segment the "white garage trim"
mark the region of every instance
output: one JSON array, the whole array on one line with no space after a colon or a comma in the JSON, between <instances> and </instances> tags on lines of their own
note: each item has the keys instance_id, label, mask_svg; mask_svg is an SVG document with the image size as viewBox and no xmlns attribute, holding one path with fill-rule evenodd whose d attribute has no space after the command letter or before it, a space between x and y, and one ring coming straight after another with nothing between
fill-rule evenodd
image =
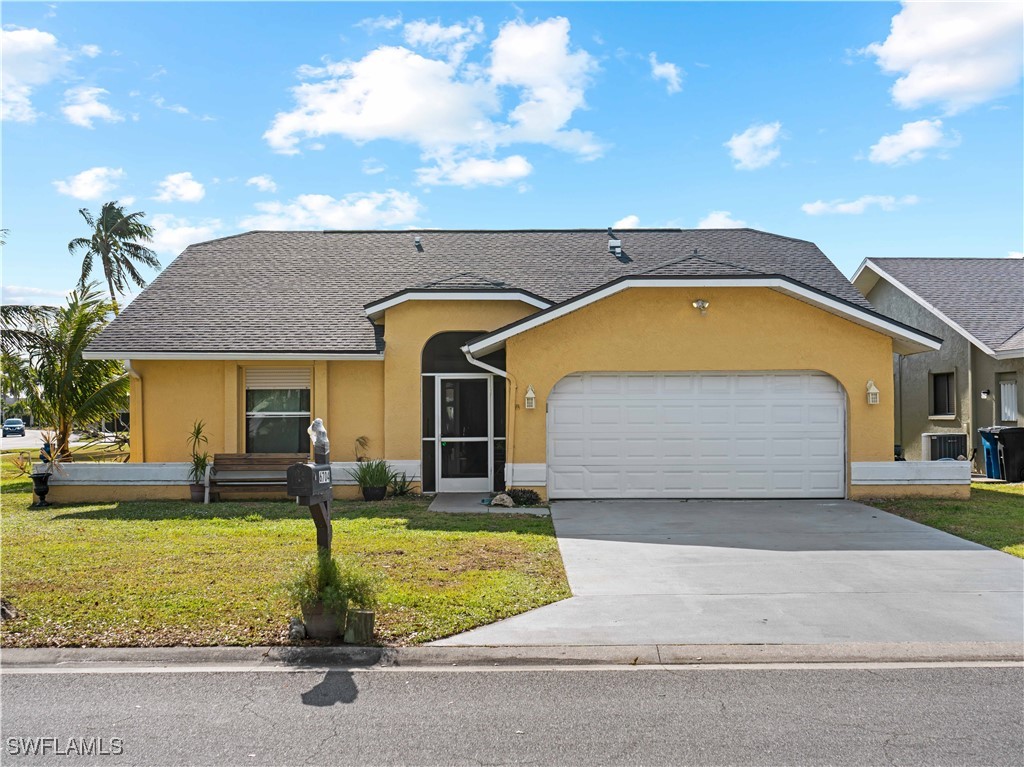
<instances>
[{"instance_id":1,"label":"white garage trim","mask_svg":"<svg viewBox=\"0 0 1024 767\"><path fill-rule=\"evenodd\" d=\"M570 375L556 384L547 400L547 490L552 499L615 498L843 498L846 492L846 396L836 379L823 373L806 371L771 372L585 373Z\"/></svg>"}]
</instances>

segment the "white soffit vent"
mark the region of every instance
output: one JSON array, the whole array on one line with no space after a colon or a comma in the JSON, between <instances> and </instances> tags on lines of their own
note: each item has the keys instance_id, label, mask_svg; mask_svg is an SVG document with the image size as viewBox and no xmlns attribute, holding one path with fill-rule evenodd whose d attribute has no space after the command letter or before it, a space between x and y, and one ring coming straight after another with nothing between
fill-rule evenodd
<instances>
[{"instance_id":1,"label":"white soffit vent","mask_svg":"<svg viewBox=\"0 0 1024 767\"><path fill-rule=\"evenodd\" d=\"M287 367L271 368L246 368L245 379L247 389L309 389L311 382L311 369L302 367Z\"/></svg>"}]
</instances>

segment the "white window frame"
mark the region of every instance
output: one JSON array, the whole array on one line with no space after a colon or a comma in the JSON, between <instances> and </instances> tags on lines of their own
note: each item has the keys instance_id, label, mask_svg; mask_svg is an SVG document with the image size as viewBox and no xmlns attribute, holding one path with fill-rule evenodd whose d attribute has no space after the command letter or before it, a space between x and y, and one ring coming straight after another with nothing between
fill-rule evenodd
<instances>
[{"instance_id":1,"label":"white window frame","mask_svg":"<svg viewBox=\"0 0 1024 767\"><path fill-rule=\"evenodd\" d=\"M999 401L1000 420L1005 423L1016 423L1018 418L1017 409L1017 381L1014 379L1004 379L998 381Z\"/></svg>"},{"instance_id":2,"label":"white window frame","mask_svg":"<svg viewBox=\"0 0 1024 767\"><path fill-rule=\"evenodd\" d=\"M305 390L309 392L310 409L303 411L251 411L246 408L244 412L244 439L246 452L249 452L249 421L250 417L267 418L285 418L292 417L297 419L304 418L307 428L312 416L312 370L304 368L302 370L308 372L307 384L297 386L249 386L249 370L247 369L245 375L245 388L244 395L247 403L249 391L256 391ZM262 369L252 368L254 372Z\"/></svg>"}]
</instances>

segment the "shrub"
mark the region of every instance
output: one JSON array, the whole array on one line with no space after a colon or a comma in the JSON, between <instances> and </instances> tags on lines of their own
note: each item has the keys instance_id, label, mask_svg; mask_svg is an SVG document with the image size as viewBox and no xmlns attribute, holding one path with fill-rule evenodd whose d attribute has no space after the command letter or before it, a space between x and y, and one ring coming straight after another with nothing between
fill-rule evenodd
<instances>
[{"instance_id":1,"label":"shrub","mask_svg":"<svg viewBox=\"0 0 1024 767\"><path fill-rule=\"evenodd\" d=\"M305 560L296 576L284 586L291 601L300 607L310 607L322 602L327 610L340 614L346 612L350 604L357 609L373 609L377 604L382 579L377 574L369 572L358 566L346 562L340 563L324 551Z\"/></svg>"},{"instance_id":2,"label":"shrub","mask_svg":"<svg viewBox=\"0 0 1024 767\"><path fill-rule=\"evenodd\" d=\"M408 478L405 471L400 473L395 473L390 484L392 495L397 497L410 495L413 490L413 483Z\"/></svg>"},{"instance_id":3,"label":"shrub","mask_svg":"<svg viewBox=\"0 0 1024 767\"><path fill-rule=\"evenodd\" d=\"M513 488L506 491L513 501L518 506L535 506L541 504L541 499L539 494L533 490L521 488Z\"/></svg>"}]
</instances>

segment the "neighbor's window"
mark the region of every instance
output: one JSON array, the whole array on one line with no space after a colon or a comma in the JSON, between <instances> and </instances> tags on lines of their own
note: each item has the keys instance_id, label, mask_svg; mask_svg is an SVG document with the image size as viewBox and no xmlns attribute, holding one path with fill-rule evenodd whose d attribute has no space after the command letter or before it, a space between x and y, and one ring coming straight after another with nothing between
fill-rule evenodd
<instances>
[{"instance_id":1,"label":"neighbor's window","mask_svg":"<svg viewBox=\"0 0 1024 767\"><path fill-rule=\"evenodd\" d=\"M1017 384L1015 380L1004 380L999 382L1000 412L1000 419L1004 422L1017 422Z\"/></svg>"},{"instance_id":2,"label":"neighbor's window","mask_svg":"<svg viewBox=\"0 0 1024 767\"><path fill-rule=\"evenodd\" d=\"M942 373L932 375L933 390L932 405L932 415L942 416L947 415L955 415L955 403L954 396L953 373Z\"/></svg>"},{"instance_id":3,"label":"neighbor's window","mask_svg":"<svg viewBox=\"0 0 1024 767\"><path fill-rule=\"evenodd\" d=\"M301 368L261 368L246 370L246 453L279 453L308 452L310 441L306 431L310 422L310 370Z\"/></svg>"}]
</instances>

